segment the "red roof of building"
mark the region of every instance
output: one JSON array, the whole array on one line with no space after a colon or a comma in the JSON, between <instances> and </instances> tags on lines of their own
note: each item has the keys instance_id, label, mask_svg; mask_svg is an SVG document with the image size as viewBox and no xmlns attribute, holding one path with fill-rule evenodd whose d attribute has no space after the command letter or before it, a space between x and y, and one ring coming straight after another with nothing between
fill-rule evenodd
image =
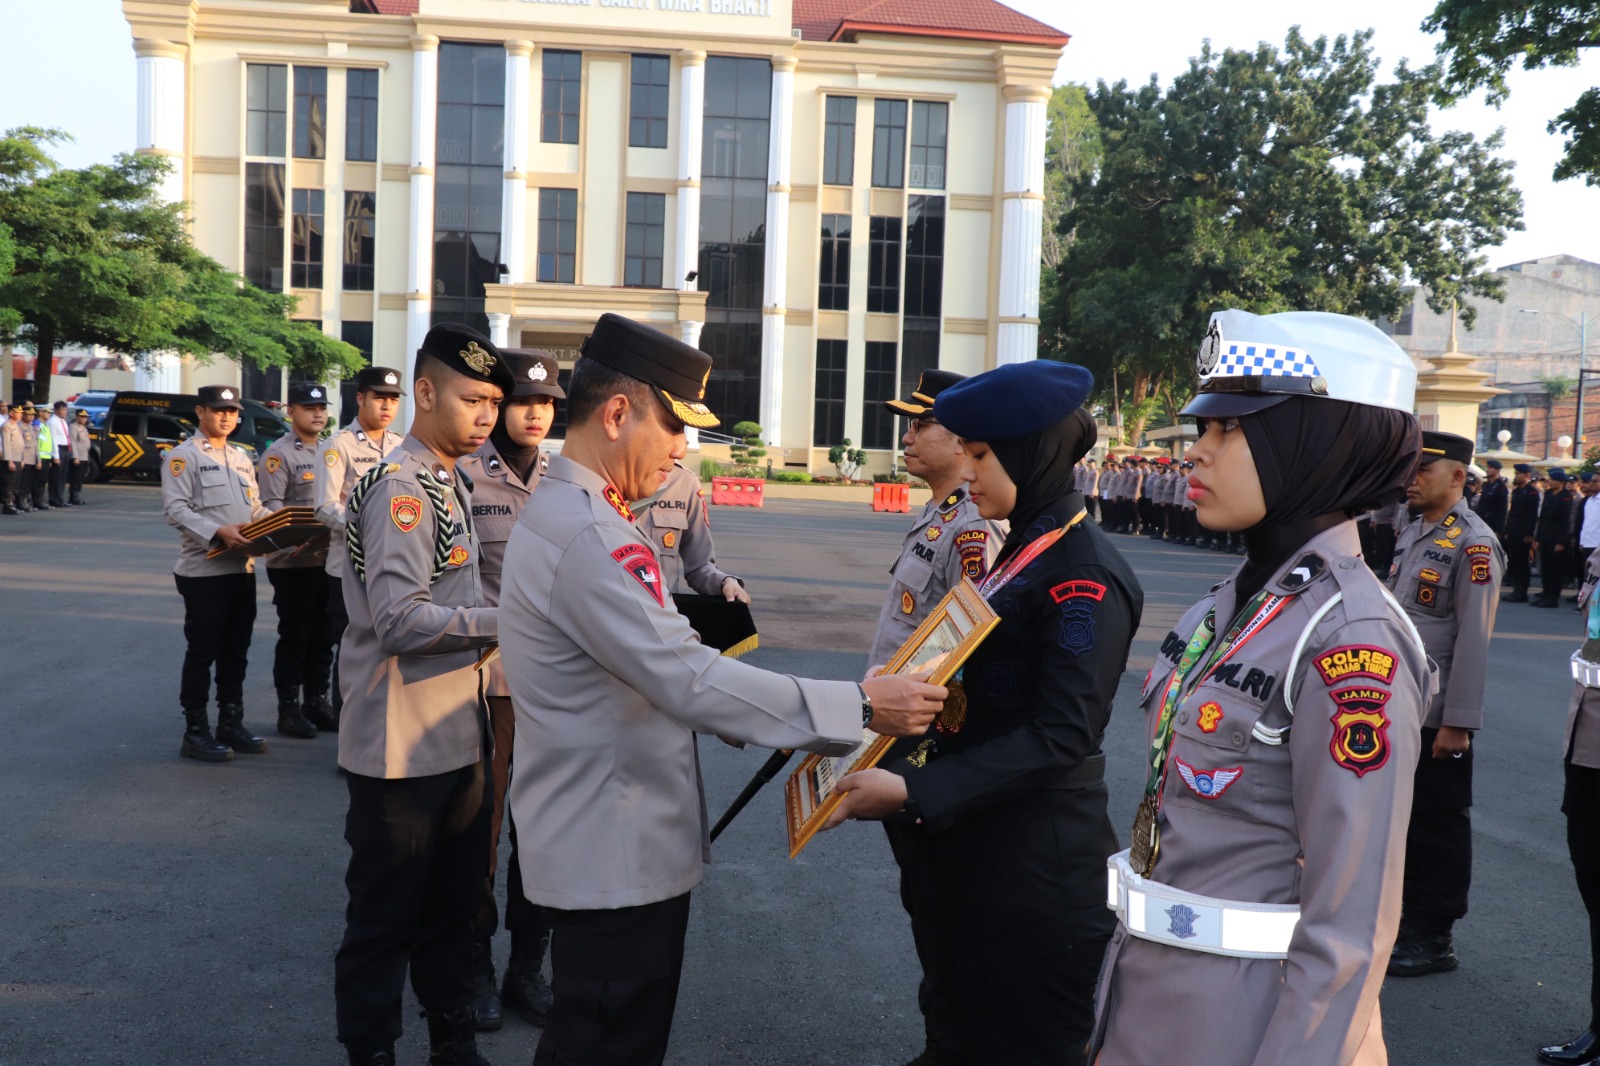
<instances>
[{"instance_id":1,"label":"red roof of building","mask_svg":"<svg viewBox=\"0 0 1600 1066\"><path fill-rule=\"evenodd\" d=\"M846 41L865 31L916 36L950 37L1065 47L1069 35L993 0L793 0L793 26L801 30L806 40Z\"/></svg>"}]
</instances>

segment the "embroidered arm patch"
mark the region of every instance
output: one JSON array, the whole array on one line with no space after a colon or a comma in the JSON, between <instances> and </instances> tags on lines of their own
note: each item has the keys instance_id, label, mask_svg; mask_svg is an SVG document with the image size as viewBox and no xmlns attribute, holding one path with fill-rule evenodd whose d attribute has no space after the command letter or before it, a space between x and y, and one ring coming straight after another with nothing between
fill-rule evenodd
<instances>
[{"instance_id":1,"label":"embroidered arm patch","mask_svg":"<svg viewBox=\"0 0 1600 1066\"><path fill-rule=\"evenodd\" d=\"M1059 644L1065 650L1077 655L1093 649L1096 641L1096 605L1092 602L1078 599L1068 601L1063 605Z\"/></svg>"},{"instance_id":2,"label":"embroidered arm patch","mask_svg":"<svg viewBox=\"0 0 1600 1066\"><path fill-rule=\"evenodd\" d=\"M395 526L403 533L411 533L420 522L423 510L423 502L419 497L408 495L395 495L390 502L391 518Z\"/></svg>"},{"instance_id":3,"label":"embroidered arm patch","mask_svg":"<svg viewBox=\"0 0 1600 1066\"><path fill-rule=\"evenodd\" d=\"M613 559L621 565L625 571L635 578L660 606L664 606L664 596L662 579L657 560L653 552L643 544L630 544L617 549L611 553Z\"/></svg>"},{"instance_id":4,"label":"embroidered arm patch","mask_svg":"<svg viewBox=\"0 0 1600 1066\"><path fill-rule=\"evenodd\" d=\"M1315 664L1326 685L1330 687L1341 682L1358 678L1368 678L1392 684L1397 666L1396 658L1393 652L1376 646L1360 645L1350 645L1333 649L1317 657Z\"/></svg>"},{"instance_id":5,"label":"embroidered arm patch","mask_svg":"<svg viewBox=\"0 0 1600 1066\"><path fill-rule=\"evenodd\" d=\"M1387 735L1389 721L1383 709L1391 694L1385 690L1373 687L1356 687L1330 693L1338 708L1331 718L1334 728L1330 746L1332 757L1337 764L1361 777L1386 765L1391 750Z\"/></svg>"},{"instance_id":6,"label":"embroidered arm patch","mask_svg":"<svg viewBox=\"0 0 1600 1066\"><path fill-rule=\"evenodd\" d=\"M1470 566L1470 580L1475 584L1483 585L1491 583L1491 567L1492 549L1487 545L1468 545L1465 549Z\"/></svg>"}]
</instances>

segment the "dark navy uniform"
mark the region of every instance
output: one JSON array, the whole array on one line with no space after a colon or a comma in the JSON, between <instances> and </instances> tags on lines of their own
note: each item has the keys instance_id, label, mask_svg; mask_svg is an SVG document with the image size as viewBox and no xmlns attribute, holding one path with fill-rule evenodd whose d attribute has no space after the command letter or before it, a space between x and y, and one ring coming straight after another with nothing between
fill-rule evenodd
<instances>
[{"instance_id":1,"label":"dark navy uniform","mask_svg":"<svg viewBox=\"0 0 1600 1066\"><path fill-rule=\"evenodd\" d=\"M1531 480L1511 490L1509 510L1502 532L1502 544L1507 556L1507 578L1513 589L1507 598L1507 602L1525 602L1531 577L1530 553L1539 513L1540 493ZM1517 474L1530 475L1532 469L1524 464L1518 464L1515 470Z\"/></svg>"}]
</instances>

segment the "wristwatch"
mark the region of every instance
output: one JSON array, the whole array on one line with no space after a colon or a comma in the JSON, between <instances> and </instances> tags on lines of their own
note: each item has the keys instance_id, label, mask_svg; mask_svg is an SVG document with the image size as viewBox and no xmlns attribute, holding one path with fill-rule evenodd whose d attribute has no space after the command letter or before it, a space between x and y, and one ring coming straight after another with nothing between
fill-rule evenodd
<instances>
[{"instance_id":1,"label":"wristwatch","mask_svg":"<svg viewBox=\"0 0 1600 1066\"><path fill-rule=\"evenodd\" d=\"M863 728L867 728L872 720L874 712L870 698L863 686L858 686L861 694L862 724Z\"/></svg>"}]
</instances>

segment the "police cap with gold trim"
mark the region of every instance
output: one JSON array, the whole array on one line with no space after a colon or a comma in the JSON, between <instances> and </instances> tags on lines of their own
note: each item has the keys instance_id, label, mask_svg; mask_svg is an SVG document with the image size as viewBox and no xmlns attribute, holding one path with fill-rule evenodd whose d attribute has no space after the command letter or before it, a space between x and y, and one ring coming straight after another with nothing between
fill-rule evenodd
<instances>
[{"instance_id":1,"label":"police cap with gold trim","mask_svg":"<svg viewBox=\"0 0 1600 1066\"><path fill-rule=\"evenodd\" d=\"M1474 442L1463 436L1435 430L1424 430L1422 434L1422 448L1418 465L1423 465L1442 459L1448 459L1467 465L1471 464L1474 451Z\"/></svg>"},{"instance_id":2,"label":"police cap with gold trim","mask_svg":"<svg viewBox=\"0 0 1600 1066\"><path fill-rule=\"evenodd\" d=\"M536 396L554 399L565 399L566 395L558 381L559 366L555 357L541 349L501 348L501 353L509 364L515 385L509 397L527 397Z\"/></svg>"},{"instance_id":3,"label":"police cap with gold trim","mask_svg":"<svg viewBox=\"0 0 1600 1066\"><path fill-rule=\"evenodd\" d=\"M658 330L615 314L607 313L598 320L592 333L583 343L580 355L652 386L673 415L686 425L697 428L713 428L721 423L702 402L713 363L709 355Z\"/></svg>"},{"instance_id":4,"label":"police cap with gold trim","mask_svg":"<svg viewBox=\"0 0 1600 1066\"><path fill-rule=\"evenodd\" d=\"M931 411L938 395L946 389L965 379L964 375L945 370L929 369L921 373L917 386L908 400L894 399L884 401L884 406L892 412L910 418L924 417Z\"/></svg>"},{"instance_id":5,"label":"police cap with gold trim","mask_svg":"<svg viewBox=\"0 0 1600 1066\"><path fill-rule=\"evenodd\" d=\"M493 385L509 395L515 384L511 367L494 344L479 332L459 323L442 323L431 327L418 351L418 357L426 355L453 371L472 380Z\"/></svg>"}]
</instances>

